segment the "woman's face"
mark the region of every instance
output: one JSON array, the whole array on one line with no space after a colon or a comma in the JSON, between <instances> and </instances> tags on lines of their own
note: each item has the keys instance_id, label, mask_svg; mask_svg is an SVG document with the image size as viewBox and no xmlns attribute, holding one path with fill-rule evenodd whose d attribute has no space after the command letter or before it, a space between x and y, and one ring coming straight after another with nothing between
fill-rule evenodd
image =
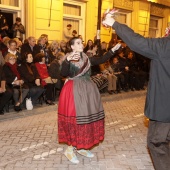
<instances>
[{"instance_id":1,"label":"woman's face","mask_svg":"<svg viewBox=\"0 0 170 170\"><path fill-rule=\"evenodd\" d=\"M16 51L17 45L17 44L13 42L14 43L9 44L9 49L12 51Z\"/></svg>"},{"instance_id":2,"label":"woman's face","mask_svg":"<svg viewBox=\"0 0 170 170\"><path fill-rule=\"evenodd\" d=\"M59 47L59 43L55 42L54 44L53 42L53 49L58 49Z\"/></svg>"},{"instance_id":3,"label":"woman's face","mask_svg":"<svg viewBox=\"0 0 170 170\"><path fill-rule=\"evenodd\" d=\"M27 57L26 61L29 63L32 63L33 61L33 59L32 54L28 54Z\"/></svg>"},{"instance_id":4,"label":"woman's face","mask_svg":"<svg viewBox=\"0 0 170 170\"><path fill-rule=\"evenodd\" d=\"M117 64L118 63L118 59L116 58L114 58L113 61L114 64Z\"/></svg>"},{"instance_id":5,"label":"woman's face","mask_svg":"<svg viewBox=\"0 0 170 170\"><path fill-rule=\"evenodd\" d=\"M10 57L8 62L12 65L16 63L16 58L12 57Z\"/></svg>"},{"instance_id":6,"label":"woman's face","mask_svg":"<svg viewBox=\"0 0 170 170\"><path fill-rule=\"evenodd\" d=\"M42 58L42 63L45 63L45 57Z\"/></svg>"},{"instance_id":7,"label":"woman's face","mask_svg":"<svg viewBox=\"0 0 170 170\"><path fill-rule=\"evenodd\" d=\"M46 42L46 40L44 36L40 41L39 43L42 45L44 45Z\"/></svg>"},{"instance_id":8,"label":"woman's face","mask_svg":"<svg viewBox=\"0 0 170 170\"><path fill-rule=\"evenodd\" d=\"M75 40L73 45L71 45L72 50L75 52L82 52L83 51L83 47L82 40L81 39L77 39Z\"/></svg>"},{"instance_id":9,"label":"woman's face","mask_svg":"<svg viewBox=\"0 0 170 170\"><path fill-rule=\"evenodd\" d=\"M93 45L93 43L90 39L90 41L88 41L88 45L91 46Z\"/></svg>"}]
</instances>

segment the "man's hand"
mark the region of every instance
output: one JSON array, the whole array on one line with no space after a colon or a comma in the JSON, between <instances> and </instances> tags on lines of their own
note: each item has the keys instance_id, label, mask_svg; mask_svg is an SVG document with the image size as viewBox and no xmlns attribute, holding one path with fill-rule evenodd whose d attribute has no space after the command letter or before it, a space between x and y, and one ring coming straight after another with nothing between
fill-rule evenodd
<instances>
[{"instance_id":1,"label":"man's hand","mask_svg":"<svg viewBox=\"0 0 170 170\"><path fill-rule=\"evenodd\" d=\"M115 13L119 11L114 9L113 10L109 10L109 8L104 14L102 24L107 27L109 26L112 27L113 23L114 25L115 19L113 18Z\"/></svg>"},{"instance_id":2,"label":"man's hand","mask_svg":"<svg viewBox=\"0 0 170 170\"><path fill-rule=\"evenodd\" d=\"M3 93L7 90L0 87L0 93Z\"/></svg>"},{"instance_id":3,"label":"man's hand","mask_svg":"<svg viewBox=\"0 0 170 170\"><path fill-rule=\"evenodd\" d=\"M3 90L0 86L0 93L3 93Z\"/></svg>"}]
</instances>

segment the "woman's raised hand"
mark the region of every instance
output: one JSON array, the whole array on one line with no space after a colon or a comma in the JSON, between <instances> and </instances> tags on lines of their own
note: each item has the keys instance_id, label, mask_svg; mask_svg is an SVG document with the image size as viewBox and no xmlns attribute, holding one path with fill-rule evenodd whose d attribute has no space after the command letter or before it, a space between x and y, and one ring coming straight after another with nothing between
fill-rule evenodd
<instances>
[{"instance_id":1,"label":"woman's raised hand","mask_svg":"<svg viewBox=\"0 0 170 170\"><path fill-rule=\"evenodd\" d=\"M121 46L121 44L119 43L117 44L111 49L113 53L114 52L117 51Z\"/></svg>"}]
</instances>

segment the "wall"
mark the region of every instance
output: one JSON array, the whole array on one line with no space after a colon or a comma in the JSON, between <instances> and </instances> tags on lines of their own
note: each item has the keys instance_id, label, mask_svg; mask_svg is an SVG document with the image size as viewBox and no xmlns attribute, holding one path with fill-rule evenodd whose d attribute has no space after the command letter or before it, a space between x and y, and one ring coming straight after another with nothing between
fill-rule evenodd
<instances>
[{"instance_id":1,"label":"wall","mask_svg":"<svg viewBox=\"0 0 170 170\"><path fill-rule=\"evenodd\" d=\"M63 0L54 0L52 1L51 16L51 21L50 18L50 11L51 1L49 0L27 0L26 3L27 9L31 9L32 10L27 10L26 17L26 23L28 23L26 28L27 36L34 36L37 38L39 38L41 34L48 34L49 38L49 41L54 40L60 40L62 39L63 19L63 15L62 17L63 11ZM50 22L50 26L49 24Z\"/></svg>"},{"instance_id":2,"label":"wall","mask_svg":"<svg viewBox=\"0 0 170 170\"><path fill-rule=\"evenodd\" d=\"M34 36L37 38L44 33L49 35L49 40L61 40L63 31L63 0L52 0L51 21L49 27L50 8L51 0L26 0L26 9L27 7L26 14L26 37L30 36ZM132 16L130 21L129 19L127 25L131 27L134 31L139 33L147 37L148 35L150 15L155 15L163 18L162 33L163 34L166 27L169 20L170 22L170 9L161 6L156 4L157 3L152 3L145 1L119 0L102 0L102 14L108 8L112 9L113 7L128 11ZM82 0L86 5L86 13L83 15L86 15L85 28L85 35L84 40L92 39L93 40L96 35L97 30L98 6L98 0ZM109 42L111 37L112 31L111 29L107 29L101 26L101 41Z\"/></svg>"},{"instance_id":3,"label":"wall","mask_svg":"<svg viewBox=\"0 0 170 170\"><path fill-rule=\"evenodd\" d=\"M87 42L88 39L92 39L93 40L97 33L97 27L98 11L98 0L89 0L87 3L86 10L87 8L86 17L86 34L85 38ZM112 30L104 28L101 24L101 41L104 41L109 42L110 40L111 35L112 31ZM103 15L104 11L105 11L109 8L112 9L113 7L113 0L103 0L102 3L102 8L101 15Z\"/></svg>"},{"instance_id":4,"label":"wall","mask_svg":"<svg viewBox=\"0 0 170 170\"><path fill-rule=\"evenodd\" d=\"M134 31L146 37L148 36L149 25L150 15L150 3L146 2L134 1L133 4L133 6L135 10L133 10L132 15L132 24L131 26L133 30L134 28Z\"/></svg>"}]
</instances>

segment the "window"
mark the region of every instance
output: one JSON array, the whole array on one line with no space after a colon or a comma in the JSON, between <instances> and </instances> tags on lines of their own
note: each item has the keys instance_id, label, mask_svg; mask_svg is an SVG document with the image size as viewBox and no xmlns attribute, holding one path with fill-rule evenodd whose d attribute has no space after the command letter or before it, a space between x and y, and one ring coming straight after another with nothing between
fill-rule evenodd
<instances>
[{"instance_id":1,"label":"window","mask_svg":"<svg viewBox=\"0 0 170 170\"><path fill-rule=\"evenodd\" d=\"M119 9L118 12L115 17L117 21L123 24L125 24L129 26L131 26L131 11L127 10L125 10ZM113 32L114 33L115 33L114 29Z\"/></svg>"},{"instance_id":2,"label":"window","mask_svg":"<svg viewBox=\"0 0 170 170\"><path fill-rule=\"evenodd\" d=\"M13 6L19 7L19 0L0 0L0 4L4 5Z\"/></svg>"},{"instance_id":3,"label":"window","mask_svg":"<svg viewBox=\"0 0 170 170\"><path fill-rule=\"evenodd\" d=\"M161 37L161 31L162 23L162 19L158 17L151 16L150 18L149 29L149 37L152 38Z\"/></svg>"},{"instance_id":4,"label":"window","mask_svg":"<svg viewBox=\"0 0 170 170\"><path fill-rule=\"evenodd\" d=\"M126 18L127 18L126 14L120 13L119 13L116 19L117 21L123 24L126 24Z\"/></svg>"},{"instance_id":5,"label":"window","mask_svg":"<svg viewBox=\"0 0 170 170\"><path fill-rule=\"evenodd\" d=\"M81 6L70 4L64 3L64 14L73 15L77 16L81 16Z\"/></svg>"},{"instance_id":6,"label":"window","mask_svg":"<svg viewBox=\"0 0 170 170\"><path fill-rule=\"evenodd\" d=\"M77 35L81 34L83 38L85 34L85 7L86 7L84 2L74 1L67 1L65 0L63 4L63 29L66 28L67 25L70 24L72 25L72 30L76 30L77 31Z\"/></svg>"}]
</instances>

